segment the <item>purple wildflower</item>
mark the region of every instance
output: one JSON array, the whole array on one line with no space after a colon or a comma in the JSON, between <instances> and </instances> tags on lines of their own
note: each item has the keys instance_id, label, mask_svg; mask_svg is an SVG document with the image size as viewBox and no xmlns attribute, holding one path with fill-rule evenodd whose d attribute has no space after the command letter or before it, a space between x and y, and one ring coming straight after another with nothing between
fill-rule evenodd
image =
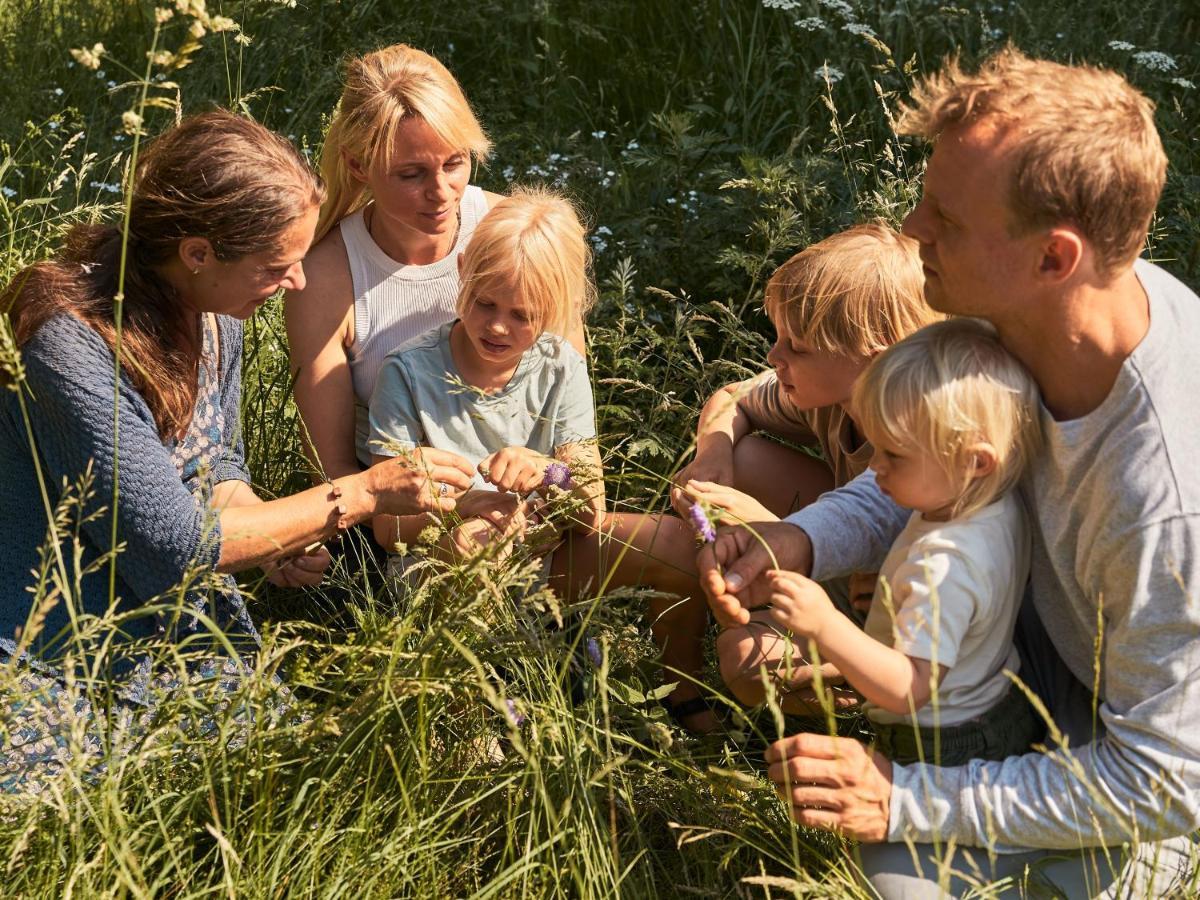
<instances>
[{"instance_id":1,"label":"purple wildflower","mask_svg":"<svg viewBox=\"0 0 1200 900\"><path fill-rule=\"evenodd\" d=\"M599 668L602 666L602 653L597 640L593 637L588 637L586 644L586 650L590 658L596 667Z\"/></svg>"},{"instance_id":2,"label":"purple wildflower","mask_svg":"<svg viewBox=\"0 0 1200 900\"><path fill-rule=\"evenodd\" d=\"M700 503L696 502L690 507L690 517L695 528L699 536L706 542L710 543L716 541L716 531Z\"/></svg>"},{"instance_id":3,"label":"purple wildflower","mask_svg":"<svg viewBox=\"0 0 1200 900\"><path fill-rule=\"evenodd\" d=\"M526 716L519 711L514 700L510 698L505 698L506 715L511 725L515 727L520 727L526 720Z\"/></svg>"},{"instance_id":4,"label":"purple wildflower","mask_svg":"<svg viewBox=\"0 0 1200 900\"><path fill-rule=\"evenodd\" d=\"M573 486L570 469L564 462L554 461L547 465L543 476L542 485L547 487L554 486L564 490L570 490Z\"/></svg>"}]
</instances>

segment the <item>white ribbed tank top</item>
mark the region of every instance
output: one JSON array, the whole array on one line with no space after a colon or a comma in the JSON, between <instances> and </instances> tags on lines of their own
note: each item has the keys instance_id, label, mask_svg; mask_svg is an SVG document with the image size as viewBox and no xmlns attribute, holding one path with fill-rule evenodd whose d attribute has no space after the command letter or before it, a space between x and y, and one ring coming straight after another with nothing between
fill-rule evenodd
<instances>
[{"instance_id":1,"label":"white ribbed tank top","mask_svg":"<svg viewBox=\"0 0 1200 900\"><path fill-rule=\"evenodd\" d=\"M443 259L429 265L407 265L393 260L371 238L364 221L365 207L345 217L339 224L348 257L354 295L355 340L349 358L355 397L356 451L360 464L369 465L368 434L368 407L379 371L387 354L408 340L454 319L459 283L457 259L469 241L479 221L487 211L486 196L481 188L471 185L466 188L460 203L461 220L455 245Z\"/></svg>"}]
</instances>

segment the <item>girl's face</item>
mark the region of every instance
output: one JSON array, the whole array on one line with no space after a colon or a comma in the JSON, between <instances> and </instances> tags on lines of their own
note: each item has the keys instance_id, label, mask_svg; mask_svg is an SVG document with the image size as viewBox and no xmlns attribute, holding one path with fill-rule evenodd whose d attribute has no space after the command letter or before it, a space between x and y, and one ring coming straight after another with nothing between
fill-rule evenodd
<instances>
[{"instance_id":1,"label":"girl's face","mask_svg":"<svg viewBox=\"0 0 1200 900\"><path fill-rule=\"evenodd\" d=\"M358 160L346 159L351 173L369 188L375 201L372 224L373 230L378 224L403 237L425 236L429 237L450 236L457 230L459 205L471 175L471 161L469 152L446 145L422 117L412 116L403 121L396 133L389 163L379 160L365 168Z\"/></svg>"},{"instance_id":2,"label":"girl's face","mask_svg":"<svg viewBox=\"0 0 1200 900\"><path fill-rule=\"evenodd\" d=\"M514 370L522 356L540 338L541 330L533 325L533 312L523 299L514 278L493 279L479 285L460 322L474 353L484 367L498 372Z\"/></svg>"},{"instance_id":3,"label":"girl's face","mask_svg":"<svg viewBox=\"0 0 1200 900\"><path fill-rule=\"evenodd\" d=\"M792 337L786 321L776 321L777 339L767 355L767 362L774 367L781 389L798 408L807 410L848 403L854 383L870 361L868 357L848 356L818 350Z\"/></svg>"},{"instance_id":4,"label":"girl's face","mask_svg":"<svg viewBox=\"0 0 1200 900\"><path fill-rule=\"evenodd\" d=\"M950 512L958 497L958 491L951 478L932 453L911 448L899 448L880 442L872 442L874 450L870 465L876 476L876 481L882 492L899 505L922 513L926 519L937 521L949 520Z\"/></svg>"}]
</instances>

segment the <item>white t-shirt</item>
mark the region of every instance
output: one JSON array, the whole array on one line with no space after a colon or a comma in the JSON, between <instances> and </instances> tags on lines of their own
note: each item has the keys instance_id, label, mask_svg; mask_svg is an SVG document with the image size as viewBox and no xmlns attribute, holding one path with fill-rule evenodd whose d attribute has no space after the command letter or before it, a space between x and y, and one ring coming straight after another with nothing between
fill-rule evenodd
<instances>
[{"instance_id":1,"label":"white t-shirt","mask_svg":"<svg viewBox=\"0 0 1200 900\"><path fill-rule=\"evenodd\" d=\"M915 511L887 554L864 630L868 635L912 658L927 660L948 670L938 689L937 696L916 713L917 724L949 726L977 717L995 705L1012 686L1004 670L1016 672L1020 663L1011 638L1030 568L1030 534L1027 516L1015 492L969 515L946 522L928 521ZM871 720L883 723L909 722L910 716L894 714L868 703L863 709Z\"/></svg>"}]
</instances>

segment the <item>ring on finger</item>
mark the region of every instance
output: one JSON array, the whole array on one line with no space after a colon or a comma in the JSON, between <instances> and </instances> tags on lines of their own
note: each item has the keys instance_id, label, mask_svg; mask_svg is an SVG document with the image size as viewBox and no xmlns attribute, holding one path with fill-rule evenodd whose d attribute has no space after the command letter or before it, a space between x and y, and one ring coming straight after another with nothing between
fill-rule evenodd
<instances>
[{"instance_id":1,"label":"ring on finger","mask_svg":"<svg viewBox=\"0 0 1200 900\"><path fill-rule=\"evenodd\" d=\"M448 484L442 481L439 485L439 495L443 497L447 496L448 490Z\"/></svg>"}]
</instances>

